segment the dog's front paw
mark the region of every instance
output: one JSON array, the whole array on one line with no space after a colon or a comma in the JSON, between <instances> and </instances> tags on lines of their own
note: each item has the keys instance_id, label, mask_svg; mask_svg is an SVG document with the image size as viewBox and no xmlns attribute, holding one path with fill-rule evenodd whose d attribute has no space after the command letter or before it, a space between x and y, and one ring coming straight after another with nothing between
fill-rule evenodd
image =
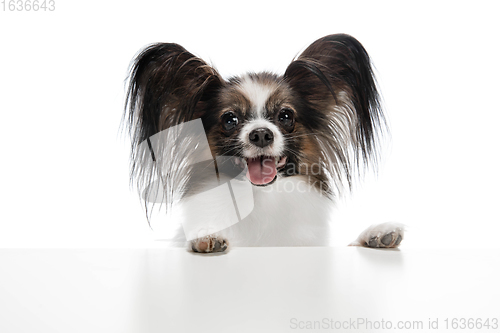
<instances>
[{"instance_id":1,"label":"dog's front paw","mask_svg":"<svg viewBox=\"0 0 500 333\"><path fill-rule=\"evenodd\" d=\"M361 233L357 239L349 245L352 246L362 246L374 248L395 248L399 246L404 237L404 225L398 223L390 222L372 226L367 229Z\"/></svg>"},{"instance_id":2,"label":"dog's front paw","mask_svg":"<svg viewBox=\"0 0 500 333\"><path fill-rule=\"evenodd\" d=\"M200 253L206 253L223 252L227 250L229 245L228 241L222 237L214 235L211 235L200 238L191 241L191 247L192 251Z\"/></svg>"}]
</instances>

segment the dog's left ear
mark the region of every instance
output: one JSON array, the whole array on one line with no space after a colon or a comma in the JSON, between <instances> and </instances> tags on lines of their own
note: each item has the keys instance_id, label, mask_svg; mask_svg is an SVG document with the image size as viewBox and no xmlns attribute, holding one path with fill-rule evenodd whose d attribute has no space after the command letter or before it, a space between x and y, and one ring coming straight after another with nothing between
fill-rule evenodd
<instances>
[{"instance_id":1,"label":"dog's left ear","mask_svg":"<svg viewBox=\"0 0 500 333\"><path fill-rule=\"evenodd\" d=\"M324 37L314 42L294 61L287 68L284 77L294 91L304 102L308 112L322 113L326 120L332 112L342 110L346 113L341 118L348 119L350 130L351 142L355 147L360 156L365 160L373 153L375 137L380 123L384 121L379 104L379 98L369 56L361 43L351 36L343 34L336 34Z\"/></svg>"},{"instance_id":2,"label":"dog's left ear","mask_svg":"<svg viewBox=\"0 0 500 333\"><path fill-rule=\"evenodd\" d=\"M180 45L172 43L158 43L146 47L135 59L131 67L130 72L126 104L126 114L129 127L133 132L134 140L136 144L165 129L183 122L202 117L206 110L206 105L214 96L223 83L223 79L216 70L201 59L189 52Z\"/></svg>"}]
</instances>

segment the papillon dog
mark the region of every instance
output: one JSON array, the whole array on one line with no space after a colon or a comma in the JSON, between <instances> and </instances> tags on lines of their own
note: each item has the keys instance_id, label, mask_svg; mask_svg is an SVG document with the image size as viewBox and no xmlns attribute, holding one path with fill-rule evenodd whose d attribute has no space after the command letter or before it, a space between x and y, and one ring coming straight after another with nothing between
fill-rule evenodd
<instances>
[{"instance_id":1,"label":"papillon dog","mask_svg":"<svg viewBox=\"0 0 500 333\"><path fill-rule=\"evenodd\" d=\"M353 37L343 34L335 34L318 39L290 63L283 76L268 72L252 73L224 79L216 69L177 44L161 43L151 45L142 50L131 63L124 119L128 126L132 144L131 163L131 180L135 182L146 203L164 202L168 208L183 207L176 218L183 219L185 228L178 233L195 253L225 252L230 245L243 246L324 246L329 244L329 227L332 203L343 193L350 190L353 180L364 168L376 165L380 137L386 128L370 59L364 47ZM403 226L395 222L368 227L351 245L384 248L398 247L404 236ZM205 154L192 153L205 143ZM246 185L251 188L239 191L236 187ZM223 188L219 184L232 184Z\"/></svg>"}]
</instances>

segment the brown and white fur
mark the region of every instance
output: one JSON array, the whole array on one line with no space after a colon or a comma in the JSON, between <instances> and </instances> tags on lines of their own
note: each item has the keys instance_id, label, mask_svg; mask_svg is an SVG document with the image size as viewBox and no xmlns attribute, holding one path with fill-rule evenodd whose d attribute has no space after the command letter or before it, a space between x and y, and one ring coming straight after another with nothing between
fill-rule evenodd
<instances>
[{"instance_id":1,"label":"brown and white fur","mask_svg":"<svg viewBox=\"0 0 500 333\"><path fill-rule=\"evenodd\" d=\"M132 139L131 177L141 192L149 191L154 178L159 171L168 178L159 188L170 205L189 206L198 193L208 190L210 186L189 166L189 153L177 154L177 163L143 163L149 156L145 143L156 134L195 119L201 119L212 157L208 163L215 167L218 181L230 180L235 172L244 170L253 188L253 209L249 215L230 227L190 241L190 248L196 252L224 252L229 245L244 246L315 246L328 245L330 209L336 197L351 188L353 178L367 166L376 164L378 140L385 125L369 57L362 45L350 35L337 34L323 37L312 44L290 64L283 75L268 73L250 73L224 80L215 69L177 44L161 43L148 46L134 59L130 74L125 116ZM403 226L394 222L368 228L350 245L389 248L399 246L404 235ZM196 210L187 208L185 213L192 218L203 218L209 224L223 217L229 203L216 195L201 203ZM229 159L224 168L216 160L220 155Z\"/></svg>"}]
</instances>

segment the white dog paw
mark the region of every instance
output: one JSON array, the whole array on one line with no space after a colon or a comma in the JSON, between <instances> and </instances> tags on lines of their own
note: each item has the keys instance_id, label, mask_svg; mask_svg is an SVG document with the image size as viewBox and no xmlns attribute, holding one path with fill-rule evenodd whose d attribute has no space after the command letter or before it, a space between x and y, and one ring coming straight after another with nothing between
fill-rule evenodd
<instances>
[{"instance_id":1,"label":"white dog paw","mask_svg":"<svg viewBox=\"0 0 500 333\"><path fill-rule=\"evenodd\" d=\"M214 235L211 235L195 239L190 242L192 251L200 253L206 253L223 252L227 250L229 245L228 241L222 237Z\"/></svg>"},{"instance_id":2,"label":"white dog paw","mask_svg":"<svg viewBox=\"0 0 500 333\"><path fill-rule=\"evenodd\" d=\"M404 225L399 223L389 222L371 226L361 233L357 239L348 246L362 246L374 248L397 248L401 243L404 238Z\"/></svg>"}]
</instances>

